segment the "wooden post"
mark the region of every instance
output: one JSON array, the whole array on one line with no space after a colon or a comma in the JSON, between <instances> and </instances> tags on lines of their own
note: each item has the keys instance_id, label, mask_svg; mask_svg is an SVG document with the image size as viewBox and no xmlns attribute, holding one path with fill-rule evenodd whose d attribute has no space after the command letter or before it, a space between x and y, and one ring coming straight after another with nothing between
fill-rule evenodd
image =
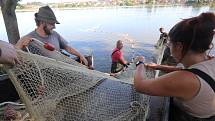
<instances>
[{"instance_id":1,"label":"wooden post","mask_svg":"<svg viewBox=\"0 0 215 121\"><path fill-rule=\"evenodd\" d=\"M16 43L20 38L18 26L17 21L15 10L17 5L18 0L0 0L1 9L3 16L6 29L8 38L10 43L15 44L16 44Z\"/></svg>"}]
</instances>

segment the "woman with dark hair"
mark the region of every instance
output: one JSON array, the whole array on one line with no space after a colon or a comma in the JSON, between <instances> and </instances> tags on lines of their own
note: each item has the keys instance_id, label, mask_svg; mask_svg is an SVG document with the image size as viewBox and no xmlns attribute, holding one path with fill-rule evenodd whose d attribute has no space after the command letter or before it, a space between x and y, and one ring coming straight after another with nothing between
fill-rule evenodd
<instances>
[{"instance_id":1,"label":"woman with dark hair","mask_svg":"<svg viewBox=\"0 0 215 121\"><path fill-rule=\"evenodd\" d=\"M167 96L171 97L170 121L215 121L215 58L209 58L207 50L211 49L213 46L212 42L214 34L215 24L215 13L206 12L208 13L203 13L196 17L185 19L178 23L170 30L169 34L169 40L168 45L170 48L171 53L178 63L182 63L186 69L178 70L159 77L154 79L147 80L143 78L144 66L144 57L138 57L138 62L136 71L134 79L134 85L137 91L147 94L151 95L162 96Z\"/></svg>"}]
</instances>

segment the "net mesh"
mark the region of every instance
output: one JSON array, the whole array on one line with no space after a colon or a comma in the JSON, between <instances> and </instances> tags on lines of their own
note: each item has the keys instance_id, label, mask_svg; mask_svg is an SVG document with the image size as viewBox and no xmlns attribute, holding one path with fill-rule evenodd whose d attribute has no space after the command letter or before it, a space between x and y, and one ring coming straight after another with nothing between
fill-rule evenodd
<instances>
[{"instance_id":1,"label":"net mesh","mask_svg":"<svg viewBox=\"0 0 215 121\"><path fill-rule=\"evenodd\" d=\"M41 41L34 38L33 37L33 41L28 45L27 50L28 52L39 55L55 59L55 60L60 61L71 64L77 66L83 67L85 66L77 62L69 57L66 56L55 50L54 51L50 51L45 48L44 47L44 43L41 42Z\"/></svg>"},{"instance_id":2,"label":"net mesh","mask_svg":"<svg viewBox=\"0 0 215 121\"><path fill-rule=\"evenodd\" d=\"M25 104L27 109L34 120L39 121L60 121L83 120L81 121L89 120L93 121L106 120L117 121L130 120L134 120L136 121L141 120L145 120L148 112L149 100L149 96L142 94L138 93L134 90L133 85L114 78L100 72L90 70L84 67L79 64L69 64L57 60L64 60L66 56L61 56L61 59L52 59L29 53L21 51L17 51L20 64L18 64L11 69L6 69L8 74L16 88L22 100ZM154 73L147 69L144 73L146 78L154 78Z\"/></svg>"}]
</instances>

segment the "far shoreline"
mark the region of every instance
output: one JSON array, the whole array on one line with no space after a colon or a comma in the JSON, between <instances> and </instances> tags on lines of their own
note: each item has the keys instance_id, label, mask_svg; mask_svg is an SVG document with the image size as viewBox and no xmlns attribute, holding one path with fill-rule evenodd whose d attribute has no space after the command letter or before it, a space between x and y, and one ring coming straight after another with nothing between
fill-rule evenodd
<instances>
[{"instance_id":1,"label":"far shoreline","mask_svg":"<svg viewBox=\"0 0 215 121\"><path fill-rule=\"evenodd\" d=\"M82 10L87 9L105 9L120 8L143 8L147 7L145 8L150 7L173 7L186 6L197 7L192 5L178 4L172 4L174 5L166 4L145 4L143 5L127 6L110 6L98 7L94 6L90 7L55 7L57 6L53 7L50 5L55 11L55 9L58 10L79 10L84 9ZM40 6L36 6L33 8L18 8L14 11L19 12L34 12L38 10ZM203 5L199 6L196 6L200 8L201 7L211 7L208 5Z\"/></svg>"}]
</instances>

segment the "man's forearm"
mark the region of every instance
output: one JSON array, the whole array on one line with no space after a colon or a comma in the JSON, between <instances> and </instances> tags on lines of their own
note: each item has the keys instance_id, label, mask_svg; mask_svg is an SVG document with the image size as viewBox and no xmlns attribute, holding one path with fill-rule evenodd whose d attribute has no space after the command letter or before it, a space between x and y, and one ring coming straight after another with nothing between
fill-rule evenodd
<instances>
[{"instance_id":1,"label":"man's forearm","mask_svg":"<svg viewBox=\"0 0 215 121\"><path fill-rule=\"evenodd\" d=\"M70 47L67 47L65 50L69 53L74 55L80 58L81 58L82 55L74 49Z\"/></svg>"},{"instance_id":2,"label":"man's forearm","mask_svg":"<svg viewBox=\"0 0 215 121\"><path fill-rule=\"evenodd\" d=\"M74 55L75 55L80 58L81 63L85 65L88 65L88 63L84 56L82 55L74 49L70 47L65 48L66 51Z\"/></svg>"},{"instance_id":3,"label":"man's forearm","mask_svg":"<svg viewBox=\"0 0 215 121\"><path fill-rule=\"evenodd\" d=\"M127 60L126 62L124 58L121 58L120 61L123 65L127 65Z\"/></svg>"}]
</instances>

